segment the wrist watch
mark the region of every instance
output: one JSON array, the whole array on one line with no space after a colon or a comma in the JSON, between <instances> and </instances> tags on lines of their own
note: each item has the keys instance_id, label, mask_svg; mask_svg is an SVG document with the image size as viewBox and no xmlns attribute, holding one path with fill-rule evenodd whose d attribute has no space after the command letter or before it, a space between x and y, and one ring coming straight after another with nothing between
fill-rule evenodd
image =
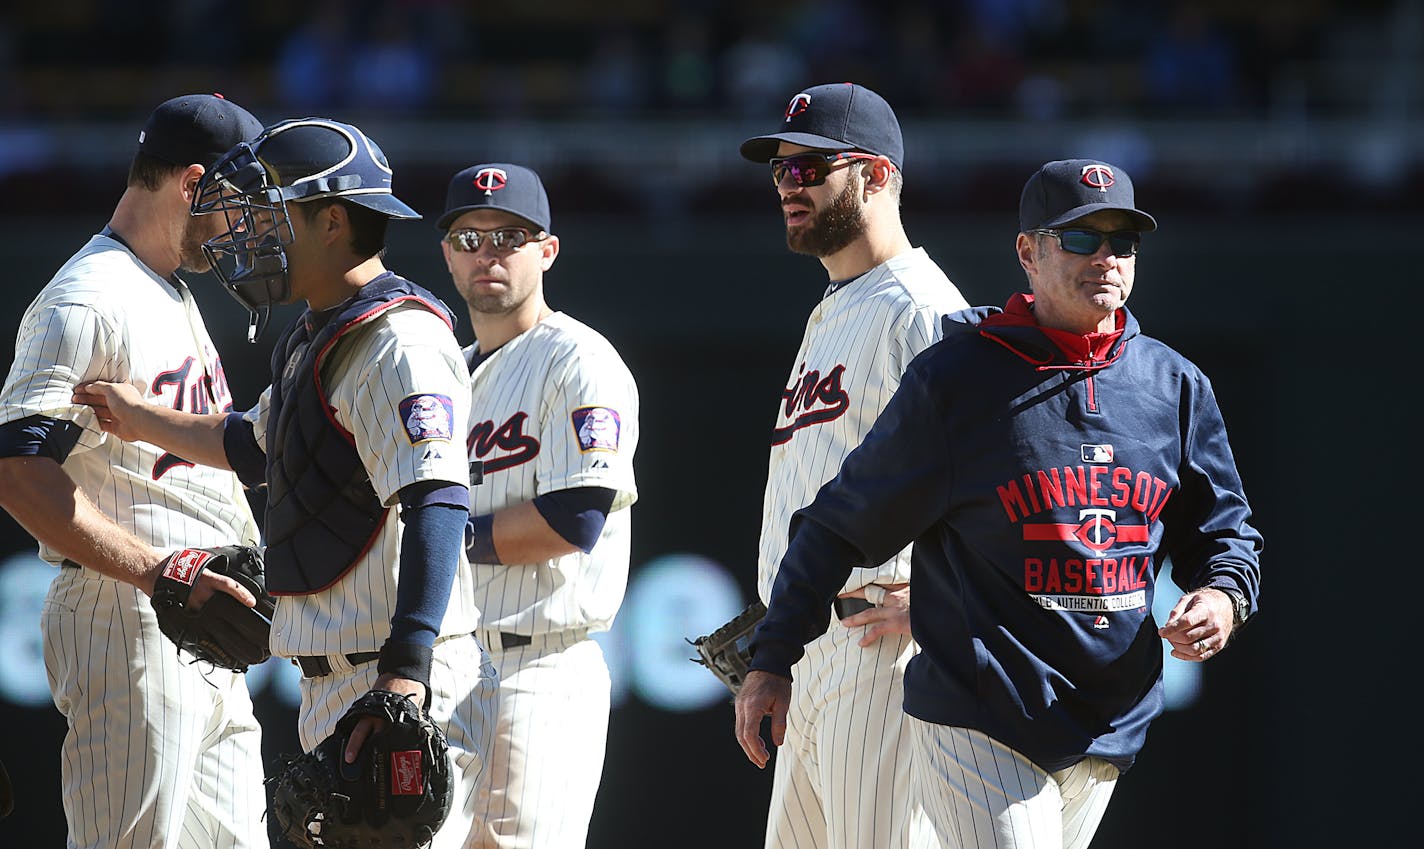
<instances>
[{"instance_id":1,"label":"wrist watch","mask_svg":"<svg viewBox=\"0 0 1424 849\"><path fill-rule=\"evenodd\" d=\"M1233 612L1233 628L1239 627L1245 623L1249 614L1249 605L1245 595L1233 587L1213 586L1212 588L1225 593L1231 601Z\"/></svg>"}]
</instances>

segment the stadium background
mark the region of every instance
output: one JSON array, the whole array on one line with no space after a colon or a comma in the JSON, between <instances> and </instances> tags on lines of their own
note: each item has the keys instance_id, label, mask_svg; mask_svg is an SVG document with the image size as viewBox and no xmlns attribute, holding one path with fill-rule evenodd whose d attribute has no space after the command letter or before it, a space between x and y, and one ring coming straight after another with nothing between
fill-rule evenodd
<instances>
[{"instance_id":1,"label":"stadium background","mask_svg":"<svg viewBox=\"0 0 1424 849\"><path fill-rule=\"evenodd\" d=\"M603 330L627 358L644 400L631 596L607 645L619 684L590 846L759 847L771 776L748 765L731 736L731 710L681 641L719 624L754 594L754 559L771 412L824 273L813 260L787 253L765 169L739 160L738 142L773 126L789 94L817 82L854 79L883 93L899 112L906 137L905 225L974 303L1000 303L1023 284L1011 250L1019 187L1042 160L1089 155L1126 166L1163 229L1146 240L1132 306L1148 331L1192 357L1212 376L1267 547L1262 617L1233 649L1180 681L1181 706L1156 722L1140 762L1121 784L1094 846L1391 846L1405 831L1419 740L1413 717L1412 549L1404 543L1417 477L1412 320L1404 286L1418 279L1418 233L1424 219L1424 4L1416 0L1180 0L1151 4L1109 0L954 0L950 2L558 0L526 5L453 2L276 2L51 0L0 11L0 253L7 266L0 338L11 339L24 305L113 208L142 117L163 98L195 91L222 91L267 121L318 113L359 124L383 145L395 168L397 194L433 219L450 173L475 161L519 161L545 175L564 252L546 281L551 303ZM5 515L0 522L0 754L19 791L18 810L0 824L0 846L62 846L57 749L64 728L45 691L36 620L47 574L33 562L34 541ZM244 313L206 277L194 283L240 406L257 397L274 331L248 347ZM458 304L428 221L392 225L389 264ZM262 669L254 679L271 757L296 745L285 669Z\"/></svg>"}]
</instances>

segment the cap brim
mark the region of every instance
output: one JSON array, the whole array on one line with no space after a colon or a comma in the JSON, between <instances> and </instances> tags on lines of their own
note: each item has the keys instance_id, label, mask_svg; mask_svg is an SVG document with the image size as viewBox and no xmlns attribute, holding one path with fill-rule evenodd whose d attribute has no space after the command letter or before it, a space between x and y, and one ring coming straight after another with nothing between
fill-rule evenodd
<instances>
[{"instance_id":1,"label":"cap brim","mask_svg":"<svg viewBox=\"0 0 1424 849\"><path fill-rule=\"evenodd\" d=\"M335 195L342 199L365 206L392 218L417 220L423 218L419 213L392 195L383 193L373 193L371 194L349 194Z\"/></svg>"},{"instance_id":2,"label":"cap brim","mask_svg":"<svg viewBox=\"0 0 1424 849\"><path fill-rule=\"evenodd\" d=\"M1121 211L1128 214L1137 225L1136 229L1145 232L1157 229L1157 223L1151 215L1136 209L1109 204L1098 203L1080 206L1070 210L1038 226L1045 229L1057 228L1098 211L1109 210Z\"/></svg>"},{"instance_id":3,"label":"cap brim","mask_svg":"<svg viewBox=\"0 0 1424 849\"><path fill-rule=\"evenodd\" d=\"M482 203L457 207L442 214L436 222L437 229L446 230L454 220L471 211L488 209L504 212L515 216L526 222L537 231L548 231L548 225L530 219L520 211L504 207L498 204Z\"/></svg>"},{"instance_id":4,"label":"cap brim","mask_svg":"<svg viewBox=\"0 0 1424 849\"><path fill-rule=\"evenodd\" d=\"M740 147L740 153L745 159L755 162L768 162L776 156L780 142L786 142L816 149L839 151L859 149L846 142L808 133L789 132L747 139Z\"/></svg>"}]
</instances>

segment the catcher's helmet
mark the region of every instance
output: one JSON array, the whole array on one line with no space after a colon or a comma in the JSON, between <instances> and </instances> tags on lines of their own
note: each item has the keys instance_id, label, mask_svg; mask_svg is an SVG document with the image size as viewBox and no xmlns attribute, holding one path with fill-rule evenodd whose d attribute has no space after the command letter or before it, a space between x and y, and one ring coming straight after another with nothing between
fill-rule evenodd
<instances>
[{"instance_id":1,"label":"catcher's helmet","mask_svg":"<svg viewBox=\"0 0 1424 849\"><path fill-rule=\"evenodd\" d=\"M284 247L294 240L286 204L336 196L397 219L419 219L420 215L392 194L392 170L379 146L357 127L325 118L305 118L284 121L270 126L251 142L238 143L203 176L192 204L192 214L226 213L229 232L205 242L204 250L229 292L250 311L249 341L255 341L265 326L270 305L290 300L290 284ZM218 263L223 254L231 254L236 262L230 271Z\"/></svg>"}]
</instances>

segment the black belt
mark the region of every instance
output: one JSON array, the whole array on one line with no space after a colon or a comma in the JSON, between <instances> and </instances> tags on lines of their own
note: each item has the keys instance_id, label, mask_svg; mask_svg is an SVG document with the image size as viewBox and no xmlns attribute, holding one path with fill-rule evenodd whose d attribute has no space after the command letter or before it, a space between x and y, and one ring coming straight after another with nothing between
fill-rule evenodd
<instances>
[{"instance_id":1,"label":"black belt","mask_svg":"<svg viewBox=\"0 0 1424 849\"><path fill-rule=\"evenodd\" d=\"M875 606L865 599L856 597L847 597L843 598L837 597L833 603L833 607L838 618L843 619L872 608Z\"/></svg>"},{"instance_id":2,"label":"black belt","mask_svg":"<svg viewBox=\"0 0 1424 849\"><path fill-rule=\"evenodd\" d=\"M296 656L291 659L301 670L302 676L307 678L322 677L331 673L332 669L329 660L324 656ZM532 644L532 636L504 632L500 632L501 647L506 650L512 648ZM346 654L345 658L353 666L378 660L380 656L379 651Z\"/></svg>"},{"instance_id":3,"label":"black belt","mask_svg":"<svg viewBox=\"0 0 1424 849\"><path fill-rule=\"evenodd\" d=\"M64 559L61 564L62 566L72 568L82 568L81 565L76 562L69 559Z\"/></svg>"},{"instance_id":4,"label":"black belt","mask_svg":"<svg viewBox=\"0 0 1424 849\"><path fill-rule=\"evenodd\" d=\"M297 656L292 659L301 668L302 676L308 678L321 677L330 674L332 670L329 660L324 656ZM379 659L380 655L379 651L346 654L345 658L353 666L370 662Z\"/></svg>"},{"instance_id":5,"label":"black belt","mask_svg":"<svg viewBox=\"0 0 1424 849\"><path fill-rule=\"evenodd\" d=\"M502 649L507 650L513 648L532 644L532 636L506 632L499 632L500 640Z\"/></svg>"}]
</instances>

